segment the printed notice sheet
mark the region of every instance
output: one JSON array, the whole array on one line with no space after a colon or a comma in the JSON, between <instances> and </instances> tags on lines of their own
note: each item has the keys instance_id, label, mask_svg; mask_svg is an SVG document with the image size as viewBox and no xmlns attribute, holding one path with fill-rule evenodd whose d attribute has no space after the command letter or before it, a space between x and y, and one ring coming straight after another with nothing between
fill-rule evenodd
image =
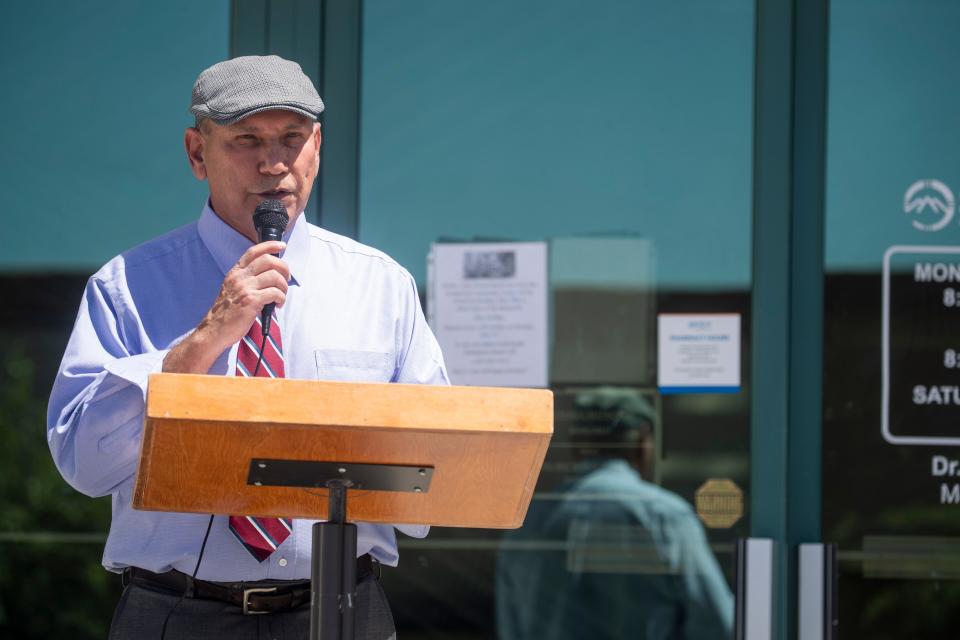
<instances>
[{"instance_id":1,"label":"printed notice sheet","mask_svg":"<svg viewBox=\"0 0 960 640\"><path fill-rule=\"evenodd\" d=\"M740 390L740 314L659 314L658 319L658 385L662 394L681 393L734 393Z\"/></svg>"},{"instance_id":2,"label":"printed notice sheet","mask_svg":"<svg viewBox=\"0 0 960 640\"><path fill-rule=\"evenodd\" d=\"M428 261L428 320L440 344L452 383L457 385L546 387L548 374L547 284L547 248L544 242L526 243L482 243L433 244Z\"/></svg>"}]
</instances>

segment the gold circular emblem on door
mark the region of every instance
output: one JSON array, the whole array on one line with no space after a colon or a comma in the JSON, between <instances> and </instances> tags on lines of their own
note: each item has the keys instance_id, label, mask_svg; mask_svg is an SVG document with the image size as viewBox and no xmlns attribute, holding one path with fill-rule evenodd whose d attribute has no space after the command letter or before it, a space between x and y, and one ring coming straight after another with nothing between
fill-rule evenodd
<instances>
[{"instance_id":1,"label":"gold circular emblem on door","mask_svg":"<svg viewBox=\"0 0 960 640\"><path fill-rule=\"evenodd\" d=\"M695 498L696 512L708 528L729 528L742 517L744 509L743 491L730 479L709 479L696 491Z\"/></svg>"}]
</instances>

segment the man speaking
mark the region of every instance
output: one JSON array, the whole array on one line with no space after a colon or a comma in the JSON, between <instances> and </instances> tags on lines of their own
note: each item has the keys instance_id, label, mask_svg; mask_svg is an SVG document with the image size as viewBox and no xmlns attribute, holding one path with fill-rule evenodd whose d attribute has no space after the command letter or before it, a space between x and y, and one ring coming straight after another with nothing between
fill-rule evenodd
<instances>
[{"instance_id":1,"label":"man speaking","mask_svg":"<svg viewBox=\"0 0 960 640\"><path fill-rule=\"evenodd\" d=\"M298 65L275 56L237 58L216 64L200 74L194 86L191 107L197 123L185 133L186 153L195 177L208 181L210 196L196 221L118 255L90 278L53 390L48 410L47 441L60 472L73 487L90 496L113 496L112 524L103 557L104 568L123 574L124 590L111 626L110 638L166 637L171 638L306 638L309 627L311 521L137 511L130 504L140 447L148 375L157 372L249 375L348 381L448 384L441 352L423 317L411 275L383 253L309 224L302 215L318 172L322 129L317 120L325 105ZM357 638L385 640L395 635L390 609L377 579L378 564L396 565L398 558L394 527L359 523ZM280 241L259 242L252 214L266 200L281 202L290 219ZM427 527L400 527L408 535L424 537ZM275 307L265 331L261 312Z\"/></svg>"}]
</instances>

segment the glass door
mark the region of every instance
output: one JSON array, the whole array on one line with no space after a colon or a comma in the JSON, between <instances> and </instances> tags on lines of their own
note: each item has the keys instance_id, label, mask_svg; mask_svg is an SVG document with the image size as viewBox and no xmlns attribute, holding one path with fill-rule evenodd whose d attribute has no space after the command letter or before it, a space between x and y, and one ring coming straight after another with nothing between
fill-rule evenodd
<instances>
[{"instance_id":1,"label":"glass door","mask_svg":"<svg viewBox=\"0 0 960 640\"><path fill-rule=\"evenodd\" d=\"M960 8L950 3L901 1L878 3L855 0L836 0L831 7L826 246L823 455L823 540L840 544L840 627L843 638L932 640L960 636L960 489L956 477L960 459L957 320L960 265L960 222L956 215L956 190L960 185L957 151L960 141L956 118L957 87L943 76L960 51L955 31L960 21Z\"/></svg>"},{"instance_id":2,"label":"glass door","mask_svg":"<svg viewBox=\"0 0 960 640\"><path fill-rule=\"evenodd\" d=\"M402 539L400 567L383 575L401 636L411 638L662 638L724 638L733 626L732 554L736 538L748 535L750 412L751 199L754 49L754 2L509 2L400 4L377 0L364 3L359 239L390 254L414 274L455 383L547 386L555 392L555 432L524 526L516 531L434 529L425 540Z\"/></svg>"}]
</instances>

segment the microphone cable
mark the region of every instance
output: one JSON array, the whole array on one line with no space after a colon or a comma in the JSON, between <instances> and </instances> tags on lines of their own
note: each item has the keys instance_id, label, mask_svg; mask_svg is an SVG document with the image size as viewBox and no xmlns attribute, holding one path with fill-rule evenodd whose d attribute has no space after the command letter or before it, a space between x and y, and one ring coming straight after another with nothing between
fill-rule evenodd
<instances>
[{"instance_id":1,"label":"microphone cable","mask_svg":"<svg viewBox=\"0 0 960 640\"><path fill-rule=\"evenodd\" d=\"M257 375L262 363L266 344L268 337L268 329L263 330L263 336L259 351L260 351L258 359L254 370L251 376L255 378Z\"/></svg>"},{"instance_id":2,"label":"microphone cable","mask_svg":"<svg viewBox=\"0 0 960 640\"><path fill-rule=\"evenodd\" d=\"M211 514L209 519L196 564L187 588L165 617L162 627L161 632L160 640L165 640L165 636L168 624L171 617L191 589L198 573L212 526L215 515ZM266 344L268 333L264 332L260 348L260 352L257 363L251 377L256 377L262 364L264 351Z\"/></svg>"},{"instance_id":3,"label":"microphone cable","mask_svg":"<svg viewBox=\"0 0 960 640\"><path fill-rule=\"evenodd\" d=\"M187 588L175 604L168 613L164 620L161 631L161 640L164 640L168 623L173 613L184 599L193 586L193 582L196 578L212 526L214 516L212 513L209 518L206 530L194 570Z\"/></svg>"}]
</instances>

